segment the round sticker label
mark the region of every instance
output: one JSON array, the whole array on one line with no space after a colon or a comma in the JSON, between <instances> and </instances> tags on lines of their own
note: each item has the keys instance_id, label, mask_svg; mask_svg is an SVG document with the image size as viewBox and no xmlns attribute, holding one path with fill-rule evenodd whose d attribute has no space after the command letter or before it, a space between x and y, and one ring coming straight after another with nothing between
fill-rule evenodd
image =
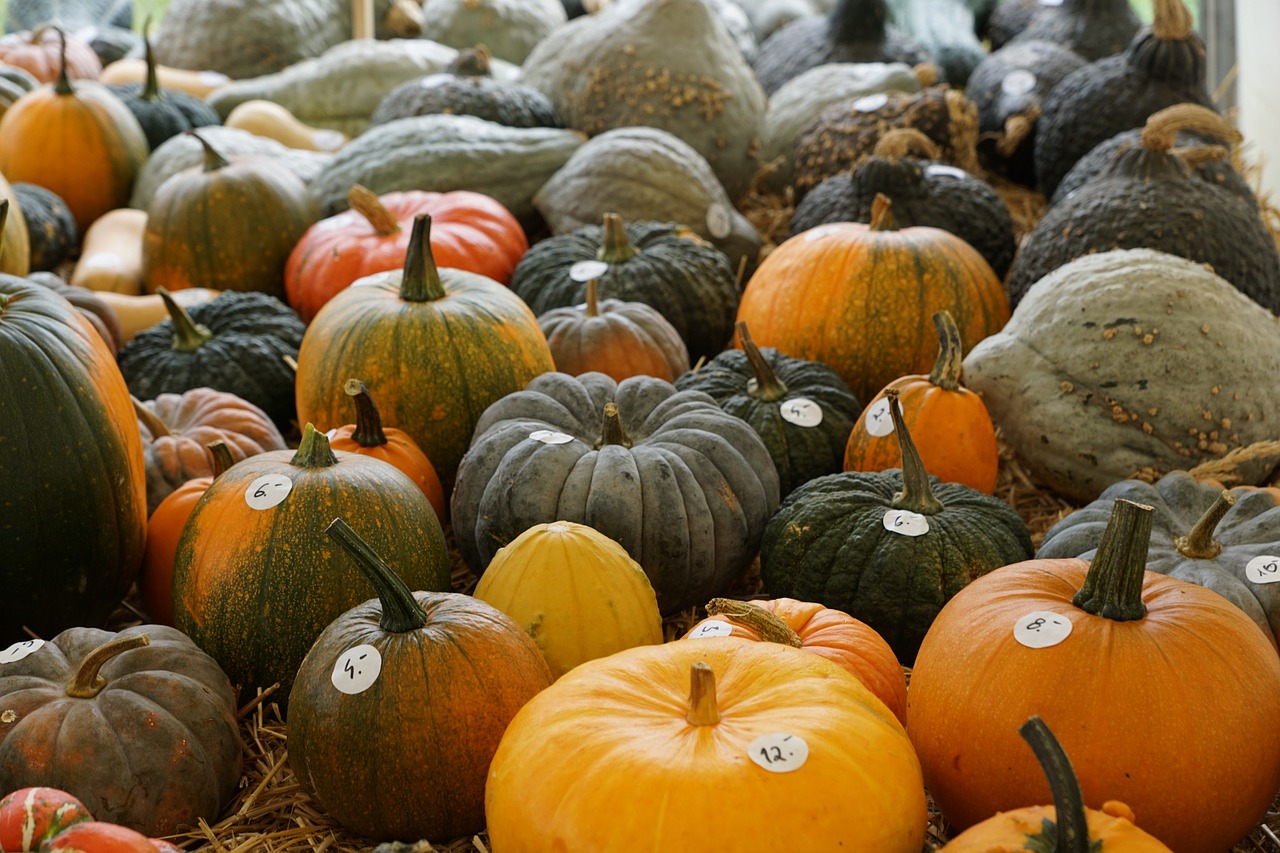
<instances>
[{"instance_id":1,"label":"round sticker label","mask_svg":"<svg viewBox=\"0 0 1280 853\"><path fill-rule=\"evenodd\" d=\"M1044 6L1060 6L1064 0L1040 0L1040 4Z\"/></svg>"},{"instance_id":2,"label":"round sticker label","mask_svg":"<svg viewBox=\"0 0 1280 853\"><path fill-rule=\"evenodd\" d=\"M886 530L910 537L917 537L929 533L929 526L927 517L921 514L906 510L890 509L883 518L883 525Z\"/></svg>"},{"instance_id":3,"label":"round sticker label","mask_svg":"<svg viewBox=\"0 0 1280 853\"><path fill-rule=\"evenodd\" d=\"M806 241L814 241L825 237L837 230L834 226L819 226L804 232L804 237Z\"/></svg>"},{"instance_id":4,"label":"round sticker label","mask_svg":"<svg viewBox=\"0 0 1280 853\"><path fill-rule=\"evenodd\" d=\"M748 757L757 765L767 771L775 773L785 773L797 770L806 763L809 753L807 742L799 736L785 733L769 733L761 736L752 741L748 748Z\"/></svg>"},{"instance_id":5,"label":"round sticker label","mask_svg":"<svg viewBox=\"0 0 1280 853\"><path fill-rule=\"evenodd\" d=\"M280 504L288 495L292 488L292 482L289 477L282 474L267 474L257 478L250 483L244 493L247 505L254 510L264 510L272 508Z\"/></svg>"},{"instance_id":6,"label":"round sticker label","mask_svg":"<svg viewBox=\"0 0 1280 853\"><path fill-rule=\"evenodd\" d=\"M559 445L568 443L574 440L572 436L561 432L550 430L538 430L530 433L529 438L542 443L550 445Z\"/></svg>"},{"instance_id":7,"label":"round sticker label","mask_svg":"<svg viewBox=\"0 0 1280 853\"><path fill-rule=\"evenodd\" d=\"M783 419L792 424L802 427L811 428L820 425L823 419L823 413L821 407L815 402L806 398L796 398L779 403L780 412Z\"/></svg>"},{"instance_id":8,"label":"round sticker label","mask_svg":"<svg viewBox=\"0 0 1280 853\"><path fill-rule=\"evenodd\" d=\"M608 264L598 260L583 260L570 266L569 275L572 280L582 283L585 283L593 279L597 279L608 271Z\"/></svg>"},{"instance_id":9,"label":"round sticker label","mask_svg":"<svg viewBox=\"0 0 1280 853\"><path fill-rule=\"evenodd\" d=\"M331 675L331 681L335 688L347 695L358 694L370 688L376 681L380 673L382 660L379 650L372 645L364 644L349 649L338 657Z\"/></svg>"},{"instance_id":10,"label":"round sticker label","mask_svg":"<svg viewBox=\"0 0 1280 853\"><path fill-rule=\"evenodd\" d=\"M14 663L21 660L37 651L44 645L45 641L40 638L17 642L0 652L0 664Z\"/></svg>"},{"instance_id":11,"label":"round sticker label","mask_svg":"<svg viewBox=\"0 0 1280 853\"><path fill-rule=\"evenodd\" d=\"M1051 647L1062 643L1072 633L1072 622L1067 616L1050 611L1032 611L1016 621L1014 627L1014 637L1021 645L1035 649Z\"/></svg>"},{"instance_id":12,"label":"round sticker label","mask_svg":"<svg viewBox=\"0 0 1280 853\"><path fill-rule=\"evenodd\" d=\"M864 422L864 426L868 434L874 437L883 437L892 434L894 430L894 426L890 409L890 401L886 398L881 398L868 409Z\"/></svg>"},{"instance_id":13,"label":"round sticker label","mask_svg":"<svg viewBox=\"0 0 1280 853\"><path fill-rule=\"evenodd\" d=\"M855 110L859 112L873 112L882 108L888 103L888 95L884 93L877 93L857 99L852 105Z\"/></svg>"},{"instance_id":14,"label":"round sticker label","mask_svg":"<svg viewBox=\"0 0 1280 853\"><path fill-rule=\"evenodd\" d=\"M1025 69L1018 69L1011 72L1004 77L1001 84L1001 89L1005 94L1016 97L1028 94L1034 90L1037 82L1035 74Z\"/></svg>"},{"instance_id":15,"label":"round sticker label","mask_svg":"<svg viewBox=\"0 0 1280 853\"><path fill-rule=\"evenodd\" d=\"M197 74L197 80L199 84L207 86L221 86L226 85L231 82L230 77L217 71L204 70Z\"/></svg>"},{"instance_id":16,"label":"round sticker label","mask_svg":"<svg viewBox=\"0 0 1280 853\"><path fill-rule=\"evenodd\" d=\"M706 222L709 233L715 239L722 239L729 236L732 224L730 210L720 202L711 204L708 208L706 216Z\"/></svg>"},{"instance_id":17,"label":"round sticker label","mask_svg":"<svg viewBox=\"0 0 1280 853\"><path fill-rule=\"evenodd\" d=\"M968 177L967 173L963 170L953 166L935 164L925 167L925 175L932 177L944 177L958 179L963 179Z\"/></svg>"},{"instance_id":18,"label":"round sticker label","mask_svg":"<svg viewBox=\"0 0 1280 853\"><path fill-rule=\"evenodd\" d=\"M727 636L731 635L732 631L732 626L727 622L716 620L708 620L696 627L687 637L693 639Z\"/></svg>"},{"instance_id":19,"label":"round sticker label","mask_svg":"<svg viewBox=\"0 0 1280 853\"><path fill-rule=\"evenodd\" d=\"M1247 564L1245 570L1247 579L1254 584L1263 584L1280 582L1280 556L1263 555L1251 559Z\"/></svg>"}]
</instances>

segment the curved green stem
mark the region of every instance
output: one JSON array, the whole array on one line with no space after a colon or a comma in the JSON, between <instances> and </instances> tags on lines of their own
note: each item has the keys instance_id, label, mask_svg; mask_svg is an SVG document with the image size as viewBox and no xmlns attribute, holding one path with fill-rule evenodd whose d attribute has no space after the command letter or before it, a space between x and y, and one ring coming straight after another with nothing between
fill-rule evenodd
<instances>
[{"instance_id":1,"label":"curved green stem","mask_svg":"<svg viewBox=\"0 0 1280 853\"><path fill-rule=\"evenodd\" d=\"M382 615L379 624L383 630L392 633L405 633L422 628L428 621L426 612L405 583L355 531L342 518L335 518L326 529L325 533L343 548L374 587L382 607Z\"/></svg>"},{"instance_id":2,"label":"curved green stem","mask_svg":"<svg viewBox=\"0 0 1280 853\"><path fill-rule=\"evenodd\" d=\"M353 399L356 410L356 428L352 436L361 447L374 447L387 444L388 440L381 423L380 414L365 384L357 378L347 379L344 385L344 393Z\"/></svg>"},{"instance_id":3,"label":"curved green stem","mask_svg":"<svg viewBox=\"0 0 1280 853\"><path fill-rule=\"evenodd\" d=\"M204 151L204 172L216 171L230 165L230 163L218 152L211 145L196 129L188 129L185 133L197 139Z\"/></svg>"},{"instance_id":4,"label":"curved green stem","mask_svg":"<svg viewBox=\"0 0 1280 853\"><path fill-rule=\"evenodd\" d=\"M892 508L903 509L925 515L932 515L942 511L944 507L932 491L927 472L906 426L901 410L899 389L885 390L885 396L889 401L890 414L899 443L902 460L902 471L903 490L894 496Z\"/></svg>"},{"instance_id":5,"label":"curved green stem","mask_svg":"<svg viewBox=\"0 0 1280 853\"><path fill-rule=\"evenodd\" d=\"M752 339L745 321L739 321L734 325L739 341L751 367L756 381L756 388L748 393L753 397L767 401L774 401L782 398L789 390L770 365Z\"/></svg>"},{"instance_id":6,"label":"curved green stem","mask_svg":"<svg viewBox=\"0 0 1280 853\"><path fill-rule=\"evenodd\" d=\"M1152 507L1117 498L1101 542L1081 588L1073 599L1073 604L1093 615L1117 621L1135 621L1144 618L1147 609L1141 598L1153 515Z\"/></svg>"},{"instance_id":7,"label":"curved green stem","mask_svg":"<svg viewBox=\"0 0 1280 853\"><path fill-rule=\"evenodd\" d=\"M146 80L144 88L140 96L143 101L154 102L161 98L161 94L156 67L156 61L149 35L152 18L149 14L144 21L142 32L144 44L144 52L146 71Z\"/></svg>"},{"instance_id":8,"label":"curved green stem","mask_svg":"<svg viewBox=\"0 0 1280 853\"><path fill-rule=\"evenodd\" d=\"M1090 843L1085 806L1081 789L1069 760L1061 745L1040 717L1033 715L1019 728L1019 732L1034 753L1049 782L1056 813L1056 826L1052 828L1056 841L1052 849L1053 853L1090 853ZM1046 819L1045 828L1047 835L1051 825Z\"/></svg>"},{"instance_id":9,"label":"curved green stem","mask_svg":"<svg viewBox=\"0 0 1280 853\"><path fill-rule=\"evenodd\" d=\"M709 601L705 608L710 616L721 616L733 623L741 625L755 632L761 640L799 648L803 648L803 642L797 633L793 630L779 617L758 605L733 599L715 598Z\"/></svg>"},{"instance_id":10,"label":"curved green stem","mask_svg":"<svg viewBox=\"0 0 1280 853\"><path fill-rule=\"evenodd\" d=\"M622 263L640 253L630 242L621 217L613 213L605 213L603 219L603 227L602 244L597 253L597 259L612 264Z\"/></svg>"},{"instance_id":11,"label":"curved green stem","mask_svg":"<svg viewBox=\"0 0 1280 853\"><path fill-rule=\"evenodd\" d=\"M166 288L160 286L157 291L170 317L173 327L173 350L181 352L192 352L214 337L212 331L207 327L194 321L186 310L174 300Z\"/></svg>"},{"instance_id":12,"label":"curved green stem","mask_svg":"<svg viewBox=\"0 0 1280 853\"><path fill-rule=\"evenodd\" d=\"M66 54L66 35L62 28L54 27L59 37L59 75L54 87L55 93L59 95L71 95L74 91L70 84L67 67Z\"/></svg>"},{"instance_id":13,"label":"curved green stem","mask_svg":"<svg viewBox=\"0 0 1280 853\"><path fill-rule=\"evenodd\" d=\"M408 302L421 302L434 301L445 297L446 293L432 254L430 244L431 217L427 214L420 214L415 217L404 265L400 293L401 300Z\"/></svg>"},{"instance_id":14,"label":"curved green stem","mask_svg":"<svg viewBox=\"0 0 1280 853\"><path fill-rule=\"evenodd\" d=\"M326 435L315 428L313 424L307 423L303 431L303 435L299 447L290 461L291 465L304 468L316 468L336 465L338 461L330 446Z\"/></svg>"},{"instance_id":15,"label":"curved green stem","mask_svg":"<svg viewBox=\"0 0 1280 853\"><path fill-rule=\"evenodd\" d=\"M1223 490L1212 505L1197 522L1187 536L1176 538L1175 545L1178 552L1189 559L1212 559L1218 556L1223 546L1214 537L1217 526L1235 503L1237 498L1229 491Z\"/></svg>"},{"instance_id":16,"label":"curved green stem","mask_svg":"<svg viewBox=\"0 0 1280 853\"><path fill-rule=\"evenodd\" d=\"M620 445L628 448L633 445L623 429L617 405L613 401L605 404L603 411L604 421L602 435L596 446L598 450L606 445Z\"/></svg>"},{"instance_id":17,"label":"curved green stem","mask_svg":"<svg viewBox=\"0 0 1280 853\"><path fill-rule=\"evenodd\" d=\"M951 314L945 310L939 310L932 317L939 339L939 353L928 379L932 384L945 390L954 391L959 389L962 372L963 351L960 331Z\"/></svg>"},{"instance_id":18,"label":"curved green stem","mask_svg":"<svg viewBox=\"0 0 1280 853\"><path fill-rule=\"evenodd\" d=\"M100 674L100 669L110 660L125 652L149 645L150 641L149 635L144 633L115 638L92 650L81 662L66 688L66 695L75 698L92 698L100 693L108 682Z\"/></svg>"}]
</instances>

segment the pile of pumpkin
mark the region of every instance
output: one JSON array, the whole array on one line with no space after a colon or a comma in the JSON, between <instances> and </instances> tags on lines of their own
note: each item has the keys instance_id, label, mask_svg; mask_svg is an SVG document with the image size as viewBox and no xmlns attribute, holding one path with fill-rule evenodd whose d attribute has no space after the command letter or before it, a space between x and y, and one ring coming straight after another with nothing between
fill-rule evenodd
<instances>
[{"instance_id":1,"label":"pile of pumpkin","mask_svg":"<svg viewBox=\"0 0 1280 853\"><path fill-rule=\"evenodd\" d=\"M948 850L1138 850L1221 853L1257 826L1280 789L1279 510L1267 480L1278 459L1280 258L1251 191L1226 157L1240 135L1211 108L1202 45L1180 0L1157 0L1155 25L1140 30L1125 2L838 1L620 0L590 14L558 1L174 0L152 40L118 28L120 3L64 3L61 27L34 27L43 0L10 0L10 19L35 30L0 41L0 232L0 557L8 593L1 604L0 795L0 849L165 850L152 840L221 815L242 780L237 706L268 690L287 717L290 766L300 785L338 823L370 840L446 840L486 830L494 851L689 849L705 844L707 819L732 801L733 849L921 850L930 796L957 835ZM997 427L1036 483L1080 505L1038 543L997 487ZM789 238L770 250L738 207L751 190L793 199ZM1009 212L984 175L1037 187L1053 205L1019 246ZM146 624L102 630L135 586ZM663 619L696 608L709 618L664 644ZM767 601L724 598L757 565ZM455 560L479 581L471 595L452 592Z\"/></svg>"}]
</instances>

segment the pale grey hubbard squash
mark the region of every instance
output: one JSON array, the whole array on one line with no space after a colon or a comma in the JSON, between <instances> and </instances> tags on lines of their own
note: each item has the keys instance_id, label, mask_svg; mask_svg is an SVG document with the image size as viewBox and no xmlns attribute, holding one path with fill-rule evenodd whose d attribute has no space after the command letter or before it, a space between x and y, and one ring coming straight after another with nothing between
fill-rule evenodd
<instances>
[{"instance_id":1,"label":"pale grey hubbard squash","mask_svg":"<svg viewBox=\"0 0 1280 853\"><path fill-rule=\"evenodd\" d=\"M980 342L963 361L965 385L980 394L1004 437L1037 481L1074 500L1093 500L1109 485L1139 472L1158 475L1222 457L1232 450L1275 437L1280 416L1280 328L1275 317L1202 265L1148 249L1111 251L1082 257L1054 271L1031 287L1002 331ZM1247 482L1256 484L1277 461L1274 456L1239 468Z\"/></svg>"},{"instance_id":2,"label":"pale grey hubbard squash","mask_svg":"<svg viewBox=\"0 0 1280 853\"><path fill-rule=\"evenodd\" d=\"M745 61L753 63L758 45L750 19L744 9L732 0L708 0L711 7L738 47Z\"/></svg>"},{"instance_id":3,"label":"pale grey hubbard squash","mask_svg":"<svg viewBox=\"0 0 1280 853\"><path fill-rule=\"evenodd\" d=\"M535 45L568 19L561 0L423 0L424 37L457 48L464 48L484 44L495 57L517 64L522 64Z\"/></svg>"},{"instance_id":4,"label":"pale grey hubbard squash","mask_svg":"<svg viewBox=\"0 0 1280 853\"><path fill-rule=\"evenodd\" d=\"M567 124L592 136L616 127L643 125L669 130L704 156L733 200L747 188L758 166L758 150L766 103L764 93L726 28L704 0L620 0L595 15L574 19L541 41L523 65L522 82L546 92Z\"/></svg>"},{"instance_id":5,"label":"pale grey hubbard squash","mask_svg":"<svg viewBox=\"0 0 1280 853\"><path fill-rule=\"evenodd\" d=\"M77 32L87 28L102 28L107 27L128 29L132 26L133 8L132 0L8 0L4 32L33 31L46 24L55 22L70 32Z\"/></svg>"}]
</instances>

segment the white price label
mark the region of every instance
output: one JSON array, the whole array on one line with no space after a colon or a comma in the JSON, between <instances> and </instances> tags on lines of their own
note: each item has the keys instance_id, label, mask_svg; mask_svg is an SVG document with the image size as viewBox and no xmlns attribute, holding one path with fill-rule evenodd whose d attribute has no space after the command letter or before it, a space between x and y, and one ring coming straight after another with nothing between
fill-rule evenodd
<instances>
[{"instance_id":1,"label":"white price label","mask_svg":"<svg viewBox=\"0 0 1280 853\"><path fill-rule=\"evenodd\" d=\"M882 398L868 408L864 422L864 426L868 434L874 437L883 437L892 434L894 430L889 398Z\"/></svg>"},{"instance_id":2,"label":"white price label","mask_svg":"<svg viewBox=\"0 0 1280 853\"><path fill-rule=\"evenodd\" d=\"M929 533L929 525L927 517L921 514L906 510L890 509L883 518L883 525L885 529L905 536L916 537Z\"/></svg>"},{"instance_id":3,"label":"white price label","mask_svg":"<svg viewBox=\"0 0 1280 853\"><path fill-rule=\"evenodd\" d=\"M810 428L820 425L823 419L823 413L821 407L815 402L806 398L796 398L779 403L780 412L783 419L792 424L803 427Z\"/></svg>"},{"instance_id":4,"label":"white price label","mask_svg":"<svg viewBox=\"0 0 1280 853\"><path fill-rule=\"evenodd\" d=\"M1049 611L1033 611L1023 616L1015 622L1013 633L1017 642L1026 647L1036 649L1052 647L1063 642L1072 633L1072 622L1066 615Z\"/></svg>"},{"instance_id":5,"label":"white price label","mask_svg":"<svg viewBox=\"0 0 1280 853\"><path fill-rule=\"evenodd\" d=\"M804 232L804 237L806 241L813 241L821 239L839 230L833 226L819 226Z\"/></svg>"},{"instance_id":6,"label":"white price label","mask_svg":"<svg viewBox=\"0 0 1280 853\"><path fill-rule=\"evenodd\" d=\"M344 694L353 695L364 692L375 683L380 673L382 661L380 653L375 646L364 644L349 649L338 657L331 675L331 681L334 687Z\"/></svg>"},{"instance_id":7,"label":"white price label","mask_svg":"<svg viewBox=\"0 0 1280 853\"><path fill-rule=\"evenodd\" d=\"M326 439L332 443L336 436L339 428L332 428L325 433Z\"/></svg>"},{"instance_id":8,"label":"white price label","mask_svg":"<svg viewBox=\"0 0 1280 853\"><path fill-rule=\"evenodd\" d=\"M41 639L31 639L13 644L0 653L0 664L14 663L21 660L37 651L44 645L45 641Z\"/></svg>"},{"instance_id":9,"label":"white price label","mask_svg":"<svg viewBox=\"0 0 1280 853\"><path fill-rule=\"evenodd\" d=\"M1251 559L1247 564L1245 570L1247 579L1254 584L1263 584L1280 582L1280 556L1263 555Z\"/></svg>"},{"instance_id":10,"label":"white price label","mask_svg":"<svg viewBox=\"0 0 1280 853\"><path fill-rule=\"evenodd\" d=\"M574 440L572 436L561 432L550 430L538 430L530 433L529 438L542 443L550 445L557 445L569 443Z\"/></svg>"},{"instance_id":11,"label":"white price label","mask_svg":"<svg viewBox=\"0 0 1280 853\"><path fill-rule=\"evenodd\" d=\"M709 233L715 239L722 239L728 237L731 232L732 219L729 209L721 203L717 202L710 205L707 210L706 217L706 222Z\"/></svg>"},{"instance_id":12,"label":"white price label","mask_svg":"<svg viewBox=\"0 0 1280 853\"><path fill-rule=\"evenodd\" d=\"M785 773L797 770L806 763L809 753L807 742L801 736L784 733L769 733L761 736L752 741L748 748L748 757L757 765L767 771L775 773Z\"/></svg>"},{"instance_id":13,"label":"white price label","mask_svg":"<svg viewBox=\"0 0 1280 853\"><path fill-rule=\"evenodd\" d=\"M312 138L312 142L319 150L324 151L335 150L341 147L345 144L345 138L343 134L334 130L318 130L313 133Z\"/></svg>"},{"instance_id":14,"label":"white price label","mask_svg":"<svg viewBox=\"0 0 1280 853\"><path fill-rule=\"evenodd\" d=\"M944 177L956 179L963 179L970 176L963 170L953 166L934 164L925 167L925 174L930 177Z\"/></svg>"},{"instance_id":15,"label":"white price label","mask_svg":"<svg viewBox=\"0 0 1280 853\"><path fill-rule=\"evenodd\" d=\"M117 268L122 265L122 260L120 256L112 252L102 251L95 252L80 259L78 266L86 270L92 270L102 268Z\"/></svg>"},{"instance_id":16,"label":"white price label","mask_svg":"<svg viewBox=\"0 0 1280 853\"><path fill-rule=\"evenodd\" d=\"M289 495L293 484L289 477L282 474L267 474L254 479L247 487L244 494L247 505L254 510L264 510L272 508L280 504Z\"/></svg>"},{"instance_id":17,"label":"white price label","mask_svg":"<svg viewBox=\"0 0 1280 853\"><path fill-rule=\"evenodd\" d=\"M197 78L198 83L205 86L223 86L228 84L232 81L230 77L219 72L206 70L198 73Z\"/></svg>"},{"instance_id":18,"label":"white price label","mask_svg":"<svg viewBox=\"0 0 1280 853\"><path fill-rule=\"evenodd\" d=\"M583 260L570 266L569 275L572 280L581 283L586 283L593 279L597 279L608 271L609 266L606 262L597 260Z\"/></svg>"},{"instance_id":19,"label":"white price label","mask_svg":"<svg viewBox=\"0 0 1280 853\"><path fill-rule=\"evenodd\" d=\"M888 95L884 93L877 93L860 98L853 102L852 106L856 111L865 113L869 112L873 112L882 108L888 103Z\"/></svg>"},{"instance_id":20,"label":"white price label","mask_svg":"<svg viewBox=\"0 0 1280 853\"><path fill-rule=\"evenodd\" d=\"M425 89L429 89L438 88L449 84L456 78L451 74L433 74L419 79L418 87Z\"/></svg>"},{"instance_id":21,"label":"white price label","mask_svg":"<svg viewBox=\"0 0 1280 853\"><path fill-rule=\"evenodd\" d=\"M730 636L732 633L732 627L729 623L718 620L709 620L703 622L689 633L688 638L695 639L713 637Z\"/></svg>"},{"instance_id":22,"label":"white price label","mask_svg":"<svg viewBox=\"0 0 1280 853\"><path fill-rule=\"evenodd\" d=\"M1015 97L1026 95L1035 89L1037 80L1035 74L1025 69L1018 69L1011 72L1004 77L1001 84L1002 91L1006 94Z\"/></svg>"},{"instance_id":23,"label":"white price label","mask_svg":"<svg viewBox=\"0 0 1280 853\"><path fill-rule=\"evenodd\" d=\"M1044 6L1049 6L1054 7L1062 5L1063 0L1040 0L1040 4Z\"/></svg>"}]
</instances>

